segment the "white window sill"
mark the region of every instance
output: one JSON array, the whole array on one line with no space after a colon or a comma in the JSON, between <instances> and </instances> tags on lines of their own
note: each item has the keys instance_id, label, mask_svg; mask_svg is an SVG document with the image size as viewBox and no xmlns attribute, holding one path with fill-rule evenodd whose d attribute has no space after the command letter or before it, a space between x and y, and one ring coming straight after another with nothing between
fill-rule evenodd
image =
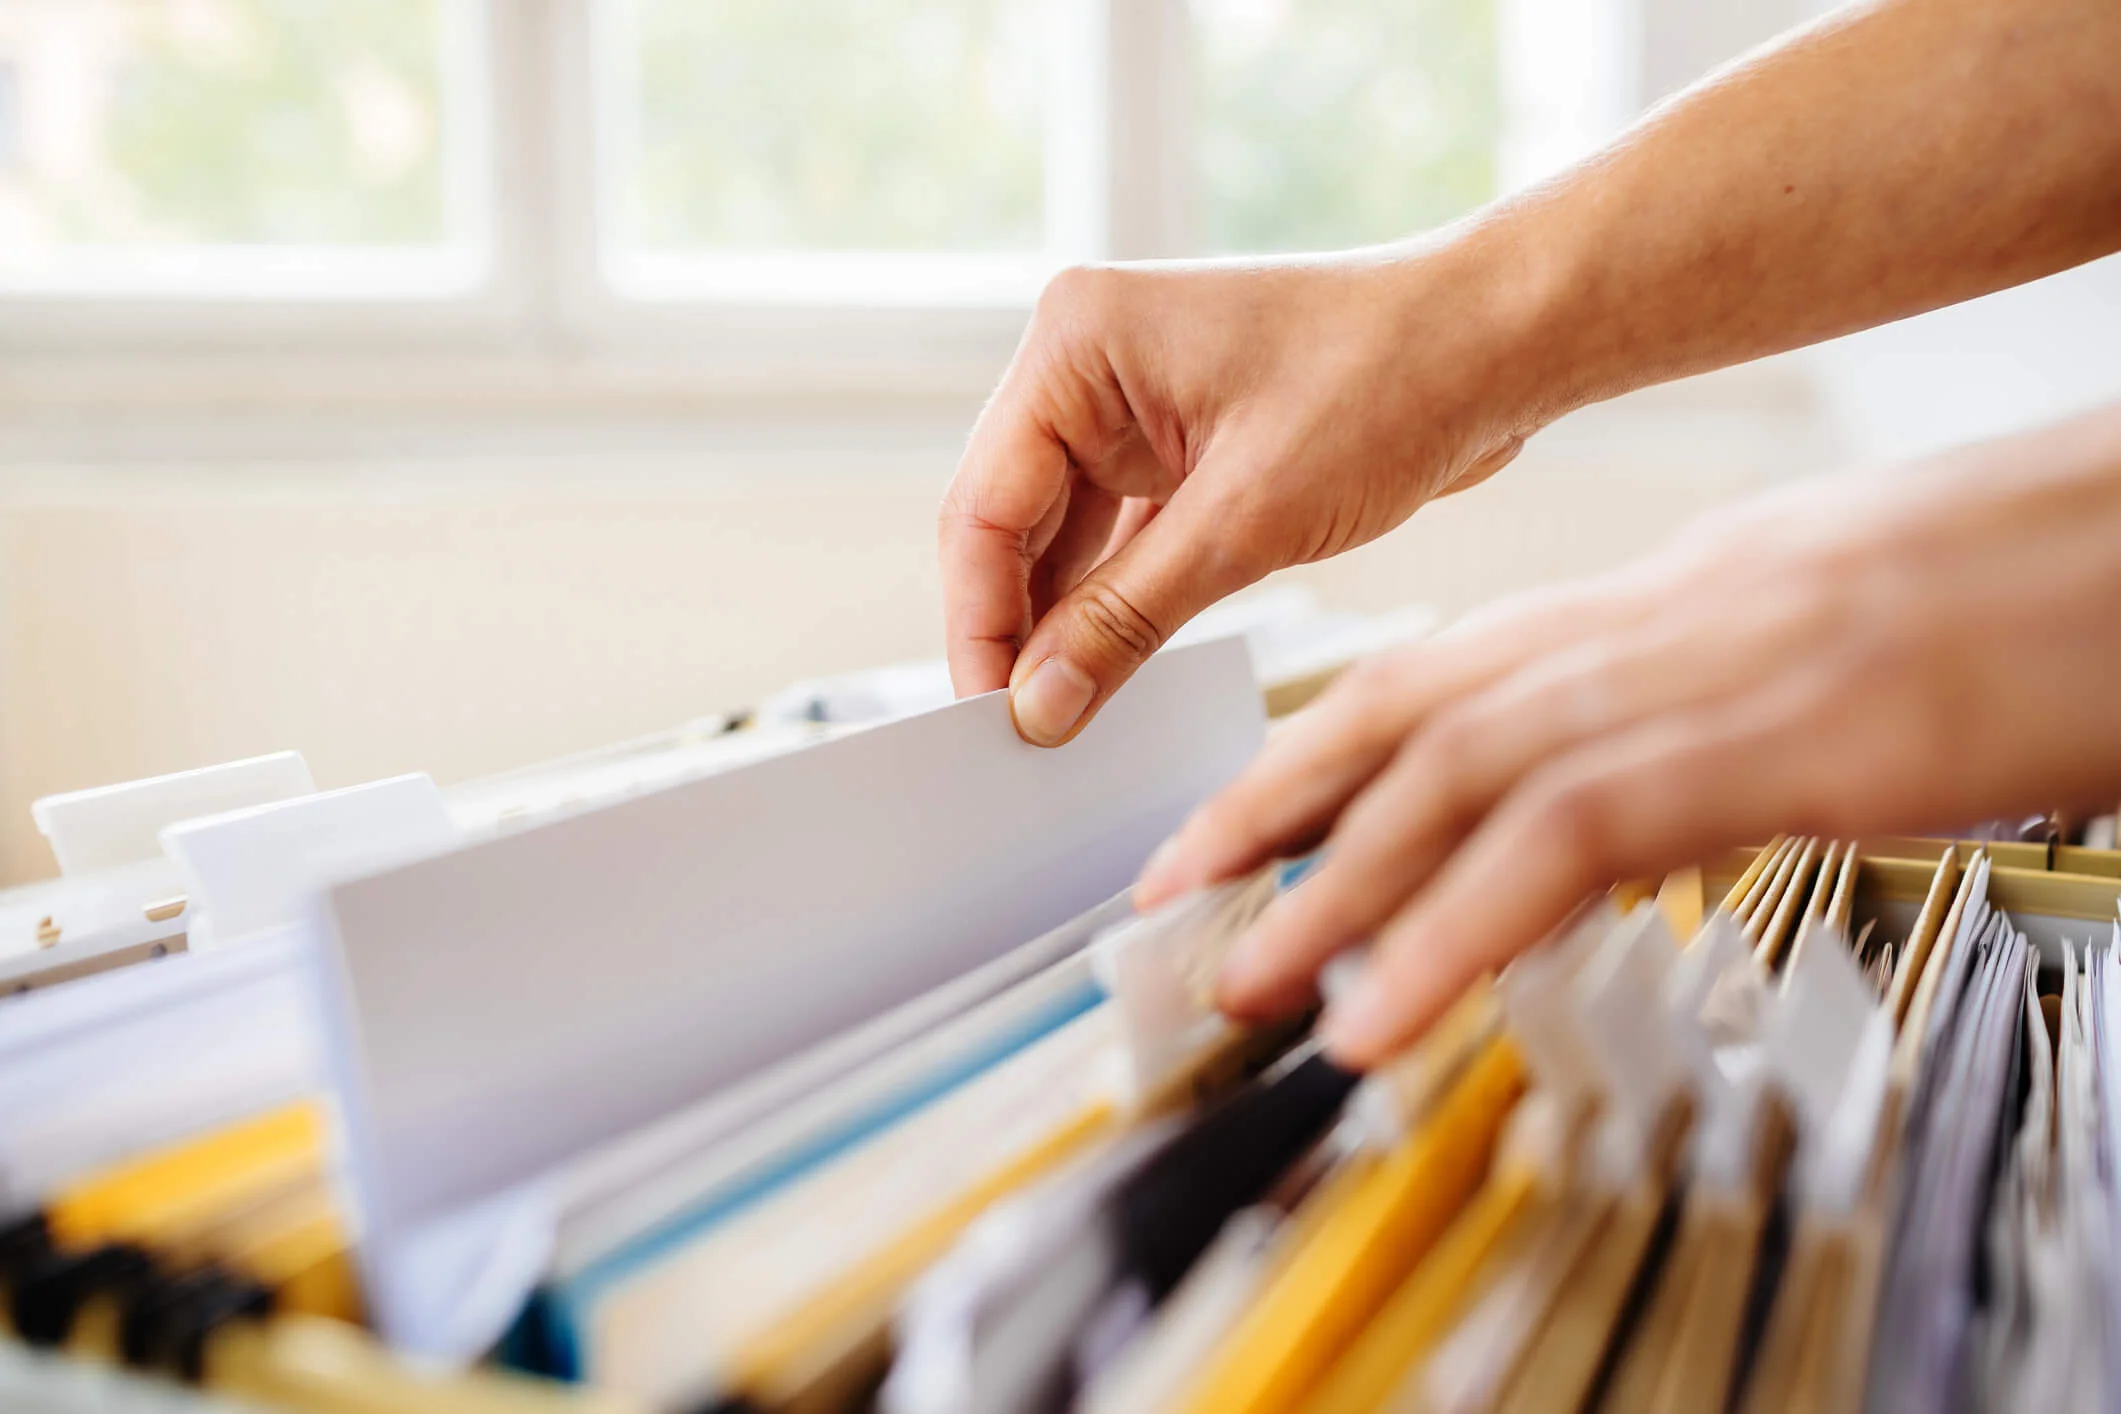
<instances>
[{"instance_id":1,"label":"white window sill","mask_svg":"<svg viewBox=\"0 0 2121 1414\"><path fill-rule=\"evenodd\" d=\"M639 346L622 353L589 349L531 355L469 348L409 354L47 356L0 359L0 475L100 467L206 467L409 464L522 469L631 464L708 481L813 470L945 477L1021 331L1022 311L968 311L956 322L878 310L874 322L818 314L814 343L783 320L770 338ZM1575 465L1628 465L1661 478L1738 460L1763 473L1820 471L1838 460L1820 413L1818 385L1810 367L1780 359L1645 391L1577 414L1539 436L1540 459Z\"/></svg>"},{"instance_id":2,"label":"white window sill","mask_svg":"<svg viewBox=\"0 0 2121 1414\"><path fill-rule=\"evenodd\" d=\"M789 251L706 255L644 253L606 261L606 277L620 306L632 301L649 310L661 306L781 307L791 309L1003 309L1022 314L1061 264L1045 254L839 253L824 256Z\"/></svg>"}]
</instances>

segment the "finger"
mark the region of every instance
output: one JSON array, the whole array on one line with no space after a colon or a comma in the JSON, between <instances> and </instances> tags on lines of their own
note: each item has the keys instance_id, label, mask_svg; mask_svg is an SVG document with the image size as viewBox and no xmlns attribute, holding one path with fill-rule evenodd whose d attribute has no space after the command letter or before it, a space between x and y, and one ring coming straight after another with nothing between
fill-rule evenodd
<instances>
[{"instance_id":1,"label":"finger","mask_svg":"<svg viewBox=\"0 0 2121 1414\"><path fill-rule=\"evenodd\" d=\"M1648 719L1729 698L1753 685L1767 638L1780 626L1769 622L1763 632L1737 632L1732 614L1705 630L1692 613L1682 611L1537 657L1484 688L1432 713L1411 731L1388 765L1349 808L1332 837L1334 857L1309 884L1268 911L1231 955L1219 985L1222 1004L1237 1015L1276 1014L1302 1005L1319 968L1340 951L1365 939L1424 885L1461 840L1519 782L1559 755Z\"/></svg>"},{"instance_id":2,"label":"finger","mask_svg":"<svg viewBox=\"0 0 2121 1414\"><path fill-rule=\"evenodd\" d=\"M1264 574L1220 543L1211 494L1198 482L1188 482L1124 547L1091 570L1039 623L1018 657L1010 685L1012 710L1020 735L1035 745L1053 746L1073 738L1103 703L1173 632L1203 608Z\"/></svg>"},{"instance_id":3,"label":"finger","mask_svg":"<svg viewBox=\"0 0 2121 1414\"><path fill-rule=\"evenodd\" d=\"M1125 435L1105 458L1091 466L1078 468L1071 486L1067 516L1049 547L1034 540L1031 597L1033 623L1042 618L1096 566L1129 543L1175 489L1179 480L1163 466L1137 428Z\"/></svg>"},{"instance_id":4,"label":"finger","mask_svg":"<svg viewBox=\"0 0 2121 1414\"><path fill-rule=\"evenodd\" d=\"M954 686L961 696L1005 687L1020 646L1033 627L1029 584L1032 535L1061 503L1068 484L1070 460L1066 448L1034 419L999 399L981 418L961 466L942 504L939 525L947 658Z\"/></svg>"},{"instance_id":5,"label":"finger","mask_svg":"<svg viewBox=\"0 0 2121 1414\"><path fill-rule=\"evenodd\" d=\"M1061 320L1050 330L1036 323L993 400L981 414L941 508L939 524L947 655L954 685L961 696L1006 687L1020 648L1033 628L1030 574L1045 545L1033 541L1040 530L1058 531L1067 490L1079 466L1135 468L1139 460L1125 450L1137 438L1130 409L1099 347L1095 323Z\"/></svg>"},{"instance_id":6,"label":"finger","mask_svg":"<svg viewBox=\"0 0 2121 1414\"><path fill-rule=\"evenodd\" d=\"M1043 604L1035 603L1035 620L1041 619L1088 575L1091 570L1123 549L1152 521L1161 509L1160 502L1130 497L1116 503L1116 512L1103 543L1066 565L1056 564L1052 571L1052 590Z\"/></svg>"},{"instance_id":7,"label":"finger","mask_svg":"<svg viewBox=\"0 0 2121 1414\"><path fill-rule=\"evenodd\" d=\"M1068 490L1066 510L1056 530L1034 563L1029 579L1031 608L1034 621L1041 618L1103 558L1123 510L1120 500L1097 485L1078 480Z\"/></svg>"},{"instance_id":8,"label":"finger","mask_svg":"<svg viewBox=\"0 0 2121 1414\"><path fill-rule=\"evenodd\" d=\"M1435 880L1378 935L1364 984L1329 1013L1322 1027L1334 1057L1358 1068L1376 1064L1422 1032L1475 977L1500 965L1546 936L1588 895L1620 878L1664 872L1783 823L1795 827L1819 818L1835 791L1813 733L1793 726L1792 714L1751 698L1660 718L1589 745L1539 771L1481 826Z\"/></svg>"},{"instance_id":9,"label":"finger","mask_svg":"<svg viewBox=\"0 0 2121 1414\"><path fill-rule=\"evenodd\" d=\"M1386 765L1343 812L1329 839L1330 856L1302 888L1276 900L1232 950L1218 983L1218 1001L1235 1016L1264 1017L1298 1009L1307 1002L1318 970L1340 952L1369 938L1423 886L1455 845L1519 779L1554 755L1696 694L1692 678L1670 672L1665 657L1626 656L1583 649L1539 660L1431 716L1408 735Z\"/></svg>"},{"instance_id":10,"label":"finger","mask_svg":"<svg viewBox=\"0 0 2121 1414\"><path fill-rule=\"evenodd\" d=\"M1632 582L1619 579L1527 595L1467 620L1425 642L1354 664L1314 705L1273 738L1243 774L1194 814L1152 862L1135 890L1139 905L1147 908L1184 892L1237 876L1323 833L1357 792L1388 764L1408 733L1433 712L1511 673L1528 660L1639 620L1649 601Z\"/></svg>"},{"instance_id":11,"label":"finger","mask_svg":"<svg viewBox=\"0 0 2121 1414\"><path fill-rule=\"evenodd\" d=\"M1122 503L1121 512L1100 557L1108 558L1122 550L1144 529L1151 523L1162 508L1162 502L1146 498L1130 498Z\"/></svg>"}]
</instances>

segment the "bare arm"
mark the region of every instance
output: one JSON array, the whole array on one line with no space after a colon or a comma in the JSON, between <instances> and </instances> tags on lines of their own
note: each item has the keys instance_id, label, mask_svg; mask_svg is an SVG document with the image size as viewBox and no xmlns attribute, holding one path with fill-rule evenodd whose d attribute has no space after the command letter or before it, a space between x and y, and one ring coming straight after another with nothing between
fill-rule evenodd
<instances>
[{"instance_id":1,"label":"bare arm","mask_svg":"<svg viewBox=\"0 0 2121 1414\"><path fill-rule=\"evenodd\" d=\"M1286 565L1321 558L1383 534L1432 497L1469 486L1507 462L1526 436L1567 410L1629 388L1790 347L2037 277L2121 247L2121 7L2108 0L1890 0L1849 9L1666 103L1610 149L1554 181L1434 237L1396 247L1296 261L1100 268L1056 280L973 436L940 523L949 657L961 693L1011 686L1020 731L1043 745L1066 740L1161 642L1205 605Z\"/></svg>"},{"instance_id":2,"label":"bare arm","mask_svg":"<svg viewBox=\"0 0 2121 1414\"><path fill-rule=\"evenodd\" d=\"M1635 386L1814 342L2043 276L2121 248L2121 7L2099 0L1893 0L1851 8L1704 82L1655 111L1605 154L1494 216L1490 229L1473 237L1520 251L1543 309L1533 398L1563 409Z\"/></svg>"}]
</instances>

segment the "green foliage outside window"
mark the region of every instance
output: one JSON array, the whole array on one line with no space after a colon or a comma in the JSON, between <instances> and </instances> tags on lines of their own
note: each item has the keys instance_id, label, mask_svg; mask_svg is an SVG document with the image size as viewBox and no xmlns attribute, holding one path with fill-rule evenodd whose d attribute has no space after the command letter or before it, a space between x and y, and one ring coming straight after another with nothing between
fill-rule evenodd
<instances>
[{"instance_id":1,"label":"green foliage outside window","mask_svg":"<svg viewBox=\"0 0 2121 1414\"><path fill-rule=\"evenodd\" d=\"M623 195L628 237L650 248L953 251L1037 250L1043 243L1042 17L1040 0L634 0L638 145Z\"/></svg>"},{"instance_id":2,"label":"green foliage outside window","mask_svg":"<svg viewBox=\"0 0 2121 1414\"><path fill-rule=\"evenodd\" d=\"M1038 251L1046 241L1047 6L1071 0L607 0L628 45L610 58L625 110L604 155L614 158L620 239L650 250ZM95 166L57 180L26 178L49 235L63 244L427 245L452 235L444 167L446 0L82 0L115 20ZM1494 0L1193 0L1196 229L1207 251L1291 251L1386 239L1450 220L1493 194L1500 111Z\"/></svg>"},{"instance_id":3,"label":"green foliage outside window","mask_svg":"<svg viewBox=\"0 0 2121 1414\"><path fill-rule=\"evenodd\" d=\"M1488 199L1496 189L1495 153L1501 118L1494 0L1194 0L1199 224L1204 248L1219 252L1286 251L1336 247L1385 240L1445 223Z\"/></svg>"},{"instance_id":4,"label":"green foliage outside window","mask_svg":"<svg viewBox=\"0 0 2121 1414\"><path fill-rule=\"evenodd\" d=\"M441 144L443 0L190 0L186 4L130 2L119 7L126 43L115 72L101 140L104 170L94 179L42 194L64 234L81 243L408 245L437 242L447 235Z\"/></svg>"}]
</instances>

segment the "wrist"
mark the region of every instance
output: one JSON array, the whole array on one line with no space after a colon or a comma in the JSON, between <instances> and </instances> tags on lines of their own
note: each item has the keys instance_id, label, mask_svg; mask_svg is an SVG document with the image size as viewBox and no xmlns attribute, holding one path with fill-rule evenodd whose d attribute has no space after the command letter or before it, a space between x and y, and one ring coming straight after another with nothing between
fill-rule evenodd
<instances>
[{"instance_id":1,"label":"wrist","mask_svg":"<svg viewBox=\"0 0 2121 1414\"><path fill-rule=\"evenodd\" d=\"M1404 354L1408 374L1441 395L1474 447L1489 447L1529 436L1566 413L1624 389L1627 382L1586 336L1599 325L1573 255L1538 220L1505 206L1393 251L1378 271L1386 290L1380 303L1393 323L1391 337Z\"/></svg>"}]
</instances>

